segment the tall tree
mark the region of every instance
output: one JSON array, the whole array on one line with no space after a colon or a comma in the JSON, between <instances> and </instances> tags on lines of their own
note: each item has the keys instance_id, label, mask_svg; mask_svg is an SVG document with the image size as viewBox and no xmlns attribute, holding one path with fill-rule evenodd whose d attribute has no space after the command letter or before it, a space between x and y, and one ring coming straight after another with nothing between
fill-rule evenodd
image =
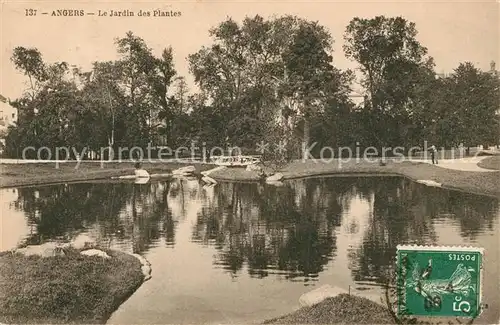
<instances>
[{"instance_id":1,"label":"tall tree","mask_svg":"<svg viewBox=\"0 0 500 325\"><path fill-rule=\"evenodd\" d=\"M250 78L250 67L245 54L245 45L243 33L239 25L231 18L210 29L209 34L214 40L214 44L209 47L203 47L196 53L189 56L190 71L192 72L199 87L210 99L223 127L224 137L234 144L242 145L241 139L237 135L237 131L241 130L239 121L245 120L249 115L242 104L245 96L251 89Z\"/></svg>"},{"instance_id":2,"label":"tall tree","mask_svg":"<svg viewBox=\"0 0 500 325\"><path fill-rule=\"evenodd\" d=\"M290 45L283 57L285 74L288 82L284 86L284 93L288 96L295 97L298 102L298 109L294 113L302 118L303 132L303 144L306 148L309 144L310 130L310 121L312 116L323 111L328 102L336 99L342 101L346 100L346 94L349 90L349 72L343 73L332 65L331 46L333 41L329 33L321 26L315 22L301 21Z\"/></svg>"},{"instance_id":3,"label":"tall tree","mask_svg":"<svg viewBox=\"0 0 500 325\"><path fill-rule=\"evenodd\" d=\"M27 91L32 101L41 87L41 83L47 79L46 66L43 60L42 55L38 49L34 48L16 47L13 51L11 59L16 69L21 72L28 77L29 83L29 87Z\"/></svg>"},{"instance_id":4,"label":"tall tree","mask_svg":"<svg viewBox=\"0 0 500 325\"><path fill-rule=\"evenodd\" d=\"M168 90L175 74L173 63L172 48L164 49L160 58L155 57L150 49L142 38L135 36L132 32L128 32L125 37L116 40L118 51L122 56L121 60L117 63L120 68L121 74L120 86L125 90L127 101L127 109L131 117L125 121L129 134L127 141L127 145L137 145L146 146L147 143L154 139L157 129L160 125L159 121L161 117L167 118L167 125L171 117L168 99ZM163 116L159 115L161 111L168 113Z\"/></svg>"},{"instance_id":5,"label":"tall tree","mask_svg":"<svg viewBox=\"0 0 500 325\"><path fill-rule=\"evenodd\" d=\"M171 47L164 49L160 58L154 59L155 67L152 67L148 72L148 79L153 97L153 102L155 106L150 117L149 126L156 136L160 126L163 125L164 129L163 135L165 135L167 144L173 145L173 125L175 117L174 98L169 95L170 87L175 79L176 72L174 68L173 59L173 51Z\"/></svg>"},{"instance_id":6,"label":"tall tree","mask_svg":"<svg viewBox=\"0 0 500 325\"><path fill-rule=\"evenodd\" d=\"M115 142L125 136L122 129L123 121L127 117L125 92L119 86L119 81L121 76L121 72L116 62L110 61L105 62L95 62L92 70L84 84L81 94L86 110L82 112L84 124L80 126L79 130L82 137L87 137L89 146L98 151L104 146L115 147Z\"/></svg>"},{"instance_id":7,"label":"tall tree","mask_svg":"<svg viewBox=\"0 0 500 325\"><path fill-rule=\"evenodd\" d=\"M489 72L482 71L469 62L465 62L460 64L449 78L448 83L452 90L450 98L451 105L447 105L446 115L442 117L452 129L457 138L454 139L454 145L464 141L468 146L473 146L481 144L487 146L498 142L499 138L499 117L497 114L500 107L500 80L496 75Z\"/></svg>"},{"instance_id":8,"label":"tall tree","mask_svg":"<svg viewBox=\"0 0 500 325\"><path fill-rule=\"evenodd\" d=\"M37 49L20 47L15 48L11 59L17 70L21 71L28 79L28 88L22 97L12 103L19 109L19 122L17 128L10 130L7 137L11 145L7 147L10 154L19 155L19 148L30 146L75 146L81 148L89 146L95 150L107 146L116 147L145 146L150 142L156 142L162 125L165 134L171 133L172 125L175 116L173 98L169 93L176 72L173 65L172 48L165 48L159 57L155 56L143 39L130 32L122 38L115 39L120 59L116 61L102 62L95 62L91 71L83 72L78 68L63 62L48 64L43 61L41 53Z\"/></svg>"},{"instance_id":9,"label":"tall tree","mask_svg":"<svg viewBox=\"0 0 500 325\"><path fill-rule=\"evenodd\" d=\"M371 19L353 18L347 27L344 37L345 42L344 50L347 57L359 62L363 78L362 83L367 91L369 103L364 107L372 111L371 117L368 128L372 131L372 136L377 139L380 145L399 145L405 141L407 128L410 123L410 103L422 66L432 69L433 63L431 59L426 56L428 50L417 41L417 32L415 24L401 17L389 18L380 15Z\"/></svg>"}]
</instances>

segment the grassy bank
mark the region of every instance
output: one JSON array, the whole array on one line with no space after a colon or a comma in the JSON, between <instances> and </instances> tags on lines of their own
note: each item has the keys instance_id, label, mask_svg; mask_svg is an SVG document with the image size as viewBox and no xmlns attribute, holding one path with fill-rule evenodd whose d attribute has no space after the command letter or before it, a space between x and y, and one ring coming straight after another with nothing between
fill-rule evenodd
<instances>
[{"instance_id":1,"label":"grassy bank","mask_svg":"<svg viewBox=\"0 0 500 325\"><path fill-rule=\"evenodd\" d=\"M341 294L332 298L328 298L321 302L310 307L304 307L293 313L274 319L264 322L264 324L396 324L394 319L386 308L365 298L355 296L346 294Z\"/></svg>"},{"instance_id":2,"label":"grassy bank","mask_svg":"<svg viewBox=\"0 0 500 325\"><path fill-rule=\"evenodd\" d=\"M70 251L67 255L50 257L28 256L6 252L0 254L0 323L35 323L39 324L70 323L100 324L104 323L118 307L122 303L141 285L143 278L140 262L135 258L126 254L112 251L107 253L112 257L107 259L95 256L82 256L76 251Z\"/></svg>"},{"instance_id":3,"label":"grassy bank","mask_svg":"<svg viewBox=\"0 0 500 325\"><path fill-rule=\"evenodd\" d=\"M494 156L486 158L478 163L478 166L482 168L496 170L500 170L500 156Z\"/></svg>"},{"instance_id":4,"label":"grassy bank","mask_svg":"<svg viewBox=\"0 0 500 325\"><path fill-rule=\"evenodd\" d=\"M130 162L109 162L105 163L101 166L100 162L84 161L79 165L75 162L62 163L56 168L56 163L24 164L0 164L0 187L5 187L46 184L64 182L72 182L92 180L107 179L118 176L129 175L134 174L134 163ZM146 162L141 165L151 174L158 173L166 173L178 168L188 165L181 163L160 163ZM209 169L215 166L200 164L188 164L195 166L198 172Z\"/></svg>"}]
</instances>

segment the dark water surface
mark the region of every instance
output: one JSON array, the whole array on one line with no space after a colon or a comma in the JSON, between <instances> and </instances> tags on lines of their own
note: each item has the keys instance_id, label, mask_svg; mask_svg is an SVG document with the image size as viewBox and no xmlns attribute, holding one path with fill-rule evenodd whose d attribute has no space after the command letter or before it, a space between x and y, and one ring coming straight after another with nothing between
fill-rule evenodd
<instances>
[{"instance_id":1,"label":"dark water surface","mask_svg":"<svg viewBox=\"0 0 500 325\"><path fill-rule=\"evenodd\" d=\"M7 189L0 189L0 208L2 232L1 251L27 243L32 244L87 235L110 247L142 254L151 262L153 270L152 279L145 283L110 319L110 323L146 324L247 323L260 321L297 309L300 295L324 284L361 290L370 295L380 295L388 266L393 264L397 244L472 245L486 248L484 300L490 307L481 317L482 323L496 323L499 317L499 203L497 199L432 188L397 177L333 177L290 181L281 186L235 183L221 183L212 188L203 187L197 180L177 179L142 185L126 183L86 183Z\"/></svg>"}]
</instances>

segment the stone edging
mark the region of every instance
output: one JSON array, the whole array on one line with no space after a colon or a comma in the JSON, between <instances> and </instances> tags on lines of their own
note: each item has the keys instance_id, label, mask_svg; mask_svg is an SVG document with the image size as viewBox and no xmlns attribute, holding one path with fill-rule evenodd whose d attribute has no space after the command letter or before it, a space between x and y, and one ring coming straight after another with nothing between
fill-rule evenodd
<instances>
[{"instance_id":1,"label":"stone edging","mask_svg":"<svg viewBox=\"0 0 500 325\"><path fill-rule=\"evenodd\" d=\"M126 253L138 259L141 265L141 270L143 274L144 277L143 282L144 282L148 281L152 276L151 275L152 271L150 262L145 258L141 255L137 254Z\"/></svg>"}]
</instances>

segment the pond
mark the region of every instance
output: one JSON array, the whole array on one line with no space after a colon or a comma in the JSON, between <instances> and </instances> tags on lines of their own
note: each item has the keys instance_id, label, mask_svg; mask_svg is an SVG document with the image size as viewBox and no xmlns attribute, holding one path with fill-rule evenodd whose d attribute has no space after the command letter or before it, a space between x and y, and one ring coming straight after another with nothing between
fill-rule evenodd
<instances>
[{"instance_id":1,"label":"pond","mask_svg":"<svg viewBox=\"0 0 500 325\"><path fill-rule=\"evenodd\" d=\"M153 270L152 279L145 283L110 319L110 323L129 324L144 324L251 323L278 316L298 308L300 295L324 284L363 291L372 296L381 294L387 269L394 261L396 246L402 243L483 246L486 250L484 300L490 307L481 317L481 323L495 323L499 316L499 204L498 199L427 187L400 177L372 177L315 178L287 181L280 187L250 183L221 183L213 187L205 187L195 179L176 179L140 185L127 183L86 183L1 189L2 245L0 251L18 246L72 238L84 233L113 248L142 254L151 262Z\"/></svg>"}]
</instances>

